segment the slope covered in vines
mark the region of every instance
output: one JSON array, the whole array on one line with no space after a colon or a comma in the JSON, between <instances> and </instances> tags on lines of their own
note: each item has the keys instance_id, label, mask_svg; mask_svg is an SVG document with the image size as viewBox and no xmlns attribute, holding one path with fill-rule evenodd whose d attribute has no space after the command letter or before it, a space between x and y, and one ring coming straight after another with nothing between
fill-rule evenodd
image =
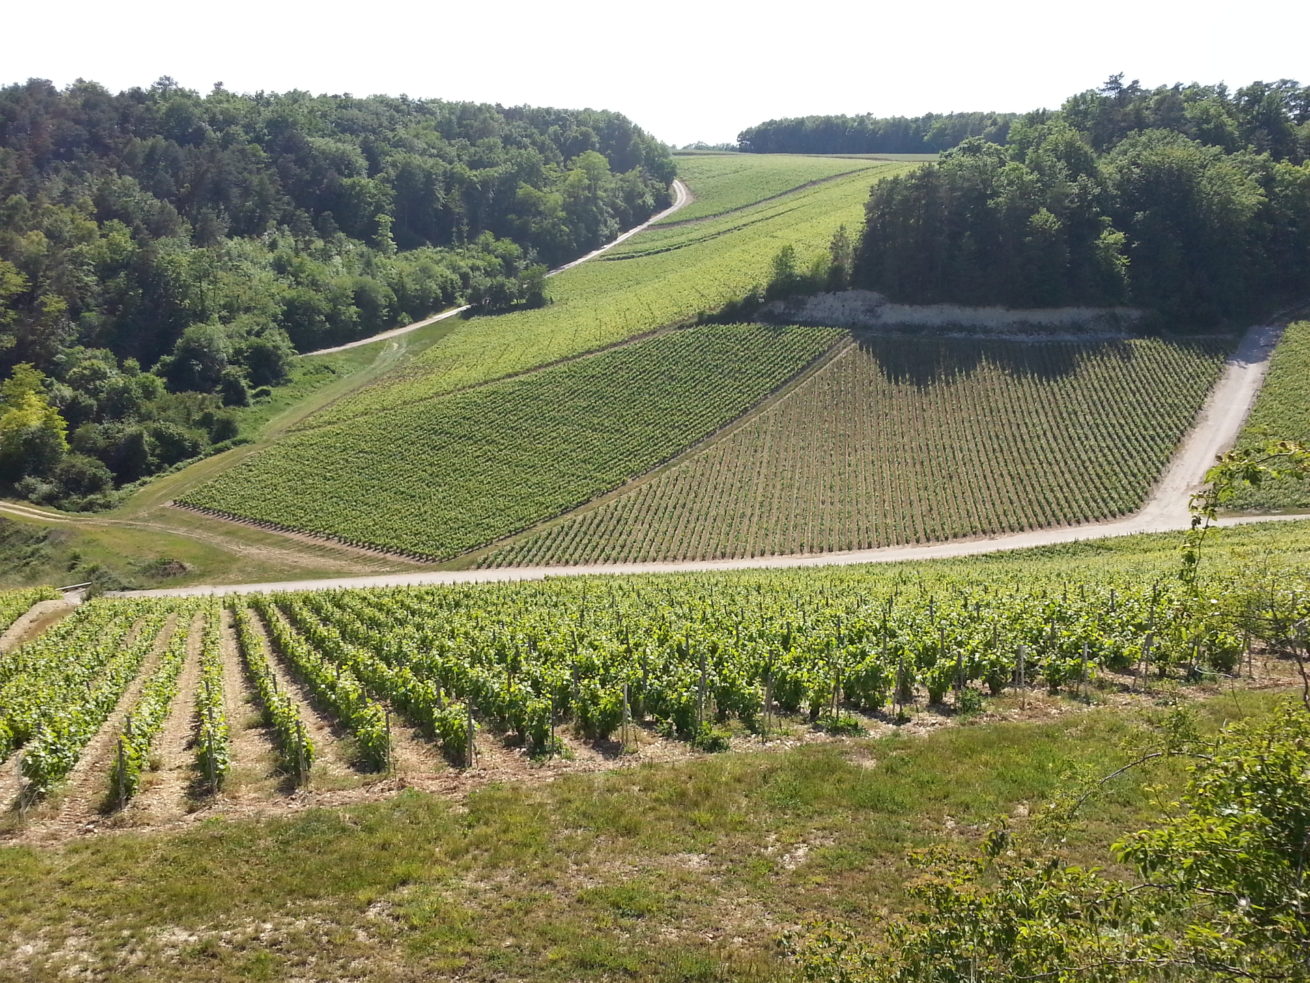
<instances>
[{"instance_id":1,"label":"slope covered in vines","mask_svg":"<svg viewBox=\"0 0 1310 983\"><path fill-rule=\"evenodd\" d=\"M839 335L832 329L747 326L706 326L668 333L526 376L410 405L403 414L377 413L291 435L187 495L186 504L353 541L435 557L450 557L573 507L657 465L739 415L822 353Z\"/></svg>"},{"instance_id":2,"label":"slope covered in vines","mask_svg":"<svg viewBox=\"0 0 1310 983\"><path fill-rule=\"evenodd\" d=\"M1110 518L1137 509L1200 407L1230 345L1229 340L1169 341L1146 339L1084 344L881 339L863 340L729 435L616 497L510 544L482 561L486 566L697 559L858 549L999 533Z\"/></svg>"}]
</instances>

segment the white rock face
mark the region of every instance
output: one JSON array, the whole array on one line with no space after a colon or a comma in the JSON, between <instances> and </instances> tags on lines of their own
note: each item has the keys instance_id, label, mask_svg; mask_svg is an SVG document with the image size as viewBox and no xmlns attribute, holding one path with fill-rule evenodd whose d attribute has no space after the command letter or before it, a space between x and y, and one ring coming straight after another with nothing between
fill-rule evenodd
<instances>
[{"instance_id":1,"label":"white rock face","mask_svg":"<svg viewBox=\"0 0 1310 983\"><path fill-rule=\"evenodd\" d=\"M967 307L945 304L916 306L891 303L880 294L865 289L775 300L762 308L758 316L766 322L870 329L907 334L950 337L957 336L1044 340L1130 337L1134 334L1143 313L1133 308L1086 308L1010 309L998 307Z\"/></svg>"}]
</instances>

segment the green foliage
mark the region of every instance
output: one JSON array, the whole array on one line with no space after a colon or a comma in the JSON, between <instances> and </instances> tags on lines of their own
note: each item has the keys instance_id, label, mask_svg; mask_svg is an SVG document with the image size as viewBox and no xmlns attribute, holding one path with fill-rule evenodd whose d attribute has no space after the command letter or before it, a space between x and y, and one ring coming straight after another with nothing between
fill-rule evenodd
<instances>
[{"instance_id":1,"label":"green foliage","mask_svg":"<svg viewBox=\"0 0 1310 983\"><path fill-rule=\"evenodd\" d=\"M188 655L194 605L183 605L174 614L175 623L163 652L153 670L145 680L138 698L129 710L122 730L116 742L116 751L109 773L109 795L114 804L121 808L139 791L143 773L148 767L150 750L157 735L163 727L178 689L178 678Z\"/></svg>"},{"instance_id":2,"label":"green foliage","mask_svg":"<svg viewBox=\"0 0 1310 983\"><path fill-rule=\"evenodd\" d=\"M27 780L28 795L43 796L71 771L86 744L109 716L151 650L168 617L167 605L135 602L126 604L100 601L84 605L76 614L6 658L0 690L0 715L12 745L22 747L21 773Z\"/></svg>"},{"instance_id":3,"label":"green foliage","mask_svg":"<svg viewBox=\"0 0 1310 983\"><path fill-rule=\"evenodd\" d=\"M1095 344L863 339L745 424L663 472L609 500L504 546L481 561L485 566L697 559L847 550L999 533L1120 516L1138 508L1212 386L1229 345L1223 341L1177 342L1143 339Z\"/></svg>"},{"instance_id":4,"label":"green foliage","mask_svg":"<svg viewBox=\"0 0 1310 983\"><path fill-rule=\"evenodd\" d=\"M294 345L303 351L350 341L469 300L490 307L544 303L544 269L587 252L666 205L675 166L664 147L615 112L496 107L403 98L310 97L303 93L239 95L217 88L205 97L173 85L113 94L81 80L59 92L47 81L0 86L0 379L18 364L31 363L55 379L53 403L76 427L162 420L185 424L121 376L166 379L172 392L219 393L225 405L245 405L245 389L284 381ZM0 438L0 482L36 478L16 491L73 506L100 503L65 493L48 478L61 450L46 425L10 423L19 432ZM81 450L108 465L121 485L171 465L145 447L131 469L115 463L111 441L86 441ZM88 376L77 365L89 349L107 372Z\"/></svg>"},{"instance_id":5,"label":"green foliage","mask_svg":"<svg viewBox=\"0 0 1310 983\"><path fill-rule=\"evenodd\" d=\"M194 742L197 768L206 787L211 793L220 790L231 765L230 733L227 712L224 702L223 654L221 640L221 607L216 599L205 605L200 657L200 676L195 699L196 732Z\"/></svg>"},{"instance_id":6,"label":"green foliage","mask_svg":"<svg viewBox=\"0 0 1310 983\"><path fill-rule=\"evenodd\" d=\"M437 343L369 386L330 405L306 420L303 427L316 427L370 413L386 412L403 418L417 402L609 346L665 327L695 323L757 289L762 290L781 242L791 243L803 270L824 254L836 227L857 223L870 181L899 168L884 163L879 168L808 187L724 217L646 230L596 260L569 270L549 280L550 305L538 310L526 310L491 318L457 318Z\"/></svg>"},{"instance_id":7,"label":"green foliage","mask_svg":"<svg viewBox=\"0 0 1310 983\"><path fill-rule=\"evenodd\" d=\"M1288 325L1272 356L1267 375L1238 442L1240 448L1257 453L1272 440L1310 441L1310 388L1305 384L1310 375L1310 320L1299 320ZM1269 476L1257 486L1236 489L1224 503L1225 508L1232 511L1300 509L1310 508L1310 484L1287 476L1280 478Z\"/></svg>"},{"instance_id":8,"label":"green foliage","mask_svg":"<svg viewBox=\"0 0 1310 983\"><path fill-rule=\"evenodd\" d=\"M1232 725L1214 739L1201 740L1181 729L1173 740L1138 761L1166 755L1192 758L1191 775L1179 802L1166 804L1157 826L1129 834L1114 847L1114 860L1130 866L1136 878L1128 884L1099 870L1068 865L1035 845L1026 845L1003 826L991 835L983 858L970 859L940 848L920 855L914 861L921 874L910 890L920 906L888 927L879 941L866 940L848 927L825 925L787 939L806 980L848 983L949 983L1056 979L1100 981L1310 979L1304 956L1310 941L1310 915L1303 882L1310 855L1310 711L1290 704L1262 721Z\"/></svg>"},{"instance_id":9,"label":"green foliage","mask_svg":"<svg viewBox=\"0 0 1310 983\"><path fill-rule=\"evenodd\" d=\"M733 419L820 354L837 336L829 329L716 326L677 331L522 377L409 406L403 418L379 412L338 424L295 433L181 499L187 504L369 544L435 557L450 556L481 545L577 505L657 465Z\"/></svg>"},{"instance_id":10,"label":"green foliage","mask_svg":"<svg viewBox=\"0 0 1310 983\"><path fill-rule=\"evenodd\" d=\"M307 783L315 756L315 749L307 733L295 701L288 694L279 692L263 641L244 607L233 604L228 606L233 616L239 649L247 677L252 683L266 724L272 729L281 769L299 784Z\"/></svg>"},{"instance_id":11,"label":"green foliage","mask_svg":"<svg viewBox=\"0 0 1310 983\"><path fill-rule=\"evenodd\" d=\"M365 687L351 670L326 661L323 655L307 642L287 618L272 602L261 596L254 603L268 629L273 643L322 705L336 715L354 739L360 762L379 771L389 767L391 751L390 733L384 708L369 695Z\"/></svg>"},{"instance_id":12,"label":"green foliage","mask_svg":"<svg viewBox=\"0 0 1310 983\"><path fill-rule=\"evenodd\" d=\"M860 116L812 116L771 120L743 130L737 137L741 151L764 154L796 153L807 154L928 154L950 149L969 137L979 137L1003 143L1011 125L1018 117L1012 113L957 112L916 117L877 118L867 114Z\"/></svg>"},{"instance_id":13,"label":"green foliage","mask_svg":"<svg viewBox=\"0 0 1310 983\"><path fill-rule=\"evenodd\" d=\"M797 156L777 154L766 156L737 154L729 156L697 155L676 157L679 177L693 191L694 201L657 224L678 225L735 211L784 195L805 185L879 167L882 162L835 157Z\"/></svg>"},{"instance_id":14,"label":"green foliage","mask_svg":"<svg viewBox=\"0 0 1310 983\"><path fill-rule=\"evenodd\" d=\"M945 154L939 163L872 188L853 282L911 303L949 302L1034 307L1068 304L1133 305L1159 313L1172 323L1212 323L1266 303L1268 296L1294 292L1310 272L1310 124L1297 139L1293 121L1303 124L1303 90L1289 82L1271 116L1288 132L1271 138L1266 127L1236 124L1234 143L1195 124L1201 106L1246 122L1244 103L1217 89L1157 90L1154 94L1118 89L1074 97L1059 114L1034 113L1014 126L1007 146L972 137Z\"/></svg>"},{"instance_id":15,"label":"green foliage","mask_svg":"<svg viewBox=\"0 0 1310 983\"><path fill-rule=\"evenodd\" d=\"M588 739L609 740L625 723L650 721L699 748L720 749L730 720L757 730L761 712L806 713L817 725L840 734L863 730L857 714L881 711L899 678L898 704L945 699L954 690L957 711L983 710L982 684L1020 685L1019 660L1023 653L1022 685L1072 689L1095 677L1097 668L1117 665L1185 682L1217 669L1231 671L1248 643L1286 649L1289 624L1310 610L1304 576L1295 573L1269 581L1230 567L1206 584L1201 605L1177 579L1098 573L1070 581L1067 568L1042 576L1025 567L1022 582L1009 570L906 580L860 570L755 574L749 577L573 578L539 583L320 592L259 596L252 600L298 673L349 728L374 727L382 704L437 741L454 764L469 761L470 719L492 733L516 736L534 755L549 751L553 722L571 723Z\"/></svg>"},{"instance_id":16,"label":"green foliage","mask_svg":"<svg viewBox=\"0 0 1310 983\"><path fill-rule=\"evenodd\" d=\"M30 589L12 590L0 590L0 635L32 607L41 601L61 599L62 595L52 587L39 587ZM0 680L4 677L0 669Z\"/></svg>"}]
</instances>

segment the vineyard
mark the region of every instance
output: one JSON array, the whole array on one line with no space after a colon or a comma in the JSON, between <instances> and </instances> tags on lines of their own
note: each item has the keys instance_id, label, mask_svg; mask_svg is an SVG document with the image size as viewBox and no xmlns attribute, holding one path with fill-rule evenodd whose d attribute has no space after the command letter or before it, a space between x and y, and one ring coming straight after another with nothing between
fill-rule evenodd
<instances>
[{"instance_id":1,"label":"vineyard","mask_svg":"<svg viewBox=\"0 0 1310 983\"><path fill-rule=\"evenodd\" d=\"M798 155L706 155L697 154L677 157L679 178L693 190L695 201L655 224L676 224L721 215L786 193L807 184L879 166L877 161Z\"/></svg>"},{"instance_id":2,"label":"vineyard","mask_svg":"<svg viewBox=\"0 0 1310 983\"><path fill-rule=\"evenodd\" d=\"M667 333L523 377L410 405L404 414L378 414L291 435L183 498L185 504L367 544L438 558L456 555L583 503L662 462L732 420L823 353L840 334L828 329L745 326L706 326Z\"/></svg>"},{"instance_id":3,"label":"vineyard","mask_svg":"<svg viewBox=\"0 0 1310 983\"><path fill-rule=\"evenodd\" d=\"M1257 444L1263 439L1310 440L1310 388L1306 385L1310 376L1310 321L1298 321L1289 325L1272 358L1266 380L1238 443L1249 446ZM1289 479L1267 484L1260 488L1244 490L1227 506L1235 510L1294 510L1310 508L1310 487Z\"/></svg>"},{"instance_id":4,"label":"vineyard","mask_svg":"<svg viewBox=\"0 0 1310 983\"><path fill-rule=\"evenodd\" d=\"M39 812L44 798L73 778L113 812L152 792L151 770L169 714L186 715L193 798L222 796L234 768L272 767L293 787L314 783L323 756L347 761L360 774L396 769L398 749L416 742L434 751L408 760L430 770L467 768L486 754L546 758L587 748L636 752L653 740L708 751L810 728L845 735L930 710L975 712L1002 694L1085 698L1242 674L1253 650L1280 646L1310 612L1310 584L1297 556L1307 532L1297 523L1273 547L1260 529L1233 534L1228 560L1211 572L1200 597L1184 592L1170 568L1177 555L1166 545L1123 555L995 560L901 567L639 578L570 578L538 583L260 595L227 600L94 600L0 664L0 809L19 801ZM254 726L265 735L266 756L259 762L239 760L232 733ZM1263 558L1259 573L1247 573L1242 545ZM1269 565L1282 551L1292 559L1275 572Z\"/></svg>"},{"instance_id":5,"label":"vineyard","mask_svg":"<svg viewBox=\"0 0 1310 983\"><path fill-rule=\"evenodd\" d=\"M485 566L674 560L833 551L932 541L1099 520L1131 512L1138 508L1212 386L1230 344L1225 340L1178 341L1144 340L1091 344L868 339L850 348L779 400L714 443L610 498L510 543L480 560Z\"/></svg>"},{"instance_id":6,"label":"vineyard","mask_svg":"<svg viewBox=\"0 0 1310 983\"><path fill-rule=\"evenodd\" d=\"M685 226L646 230L601 259L581 265L549 280L547 307L487 317L468 317L450 321L446 335L412 361L309 417L301 426L309 429L367 414L402 411L415 401L487 382L624 341L647 332L692 321L738 299L767 280L773 258L784 245L792 244L803 267L825 252L833 232L842 224L854 229L861 220L870 182L909 166L885 164L811 187L727 216Z\"/></svg>"},{"instance_id":7,"label":"vineyard","mask_svg":"<svg viewBox=\"0 0 1310 983\"><path fill-rule=\"evenodd\" d=\"M61 597L60 593L52 588L34 588L30 589L10 590L0 591L0 636L35 604L45 600L57 600Z\"/></svg>"}]
</instances>

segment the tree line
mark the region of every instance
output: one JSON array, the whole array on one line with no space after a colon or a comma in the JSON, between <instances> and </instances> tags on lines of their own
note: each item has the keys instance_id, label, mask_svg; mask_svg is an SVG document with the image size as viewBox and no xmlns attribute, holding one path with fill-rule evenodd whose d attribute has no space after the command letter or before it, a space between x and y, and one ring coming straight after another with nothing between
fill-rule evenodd
<instances>
[{"instance_id":1,"label":"tree line","mask_svg":"<svg viewBox=\"0 0 1310 983\"><path fill-rule=\"evenodd\" d=\"M1004 144L973 136L944 154L939 162L873 186L849 282L907 303L945 302L1032 307L1070 304L1139 306L1174 324L1209 325L1305 290L1310 262L1310 89L1290 81L1256 83L1230 94L1223 86L1174 86L1148 91L1115 75L1101 88L1072 96L1058 112L1034 112L1012 122Z\"/></svg>"},{"instance_id":2,"label":"tree line","mask_svg":"<svg viewBox=\"0 0 1310 983\"><path fill-rule=\"evenodd\" d=\"M304 92L236 94L218 84L203 97L164 78L150 87L115 93L81 80L61 90L39 79L0 88L0 380L10 380L0 399L0 485L36 500L75 506L103 504L107 490L177 463L236 436L228 407L242 405L285 379L294 353L353 340L465 301L494 310L543 302L545 269L595 248L667 204L675 166L666 148L616 112L483 105L392 97L314 96Z\"/></svg>"},{"instance_id":3,"label":"tree line","mask_svg":"<svg viewBox=\"0 0 1310 983\"><path fill-rule=\"evenodd\" d=\"M743 130L738 136L736 150L755 153L868 154L920 154L935 153L954 147L969 137L979 137L996 142L1004 142L1010 125L1018 114L982 112L961 112L910 117L879 118L869 114L854 116L830 115L771 120Z\"/></svg>"}]
</instances>

